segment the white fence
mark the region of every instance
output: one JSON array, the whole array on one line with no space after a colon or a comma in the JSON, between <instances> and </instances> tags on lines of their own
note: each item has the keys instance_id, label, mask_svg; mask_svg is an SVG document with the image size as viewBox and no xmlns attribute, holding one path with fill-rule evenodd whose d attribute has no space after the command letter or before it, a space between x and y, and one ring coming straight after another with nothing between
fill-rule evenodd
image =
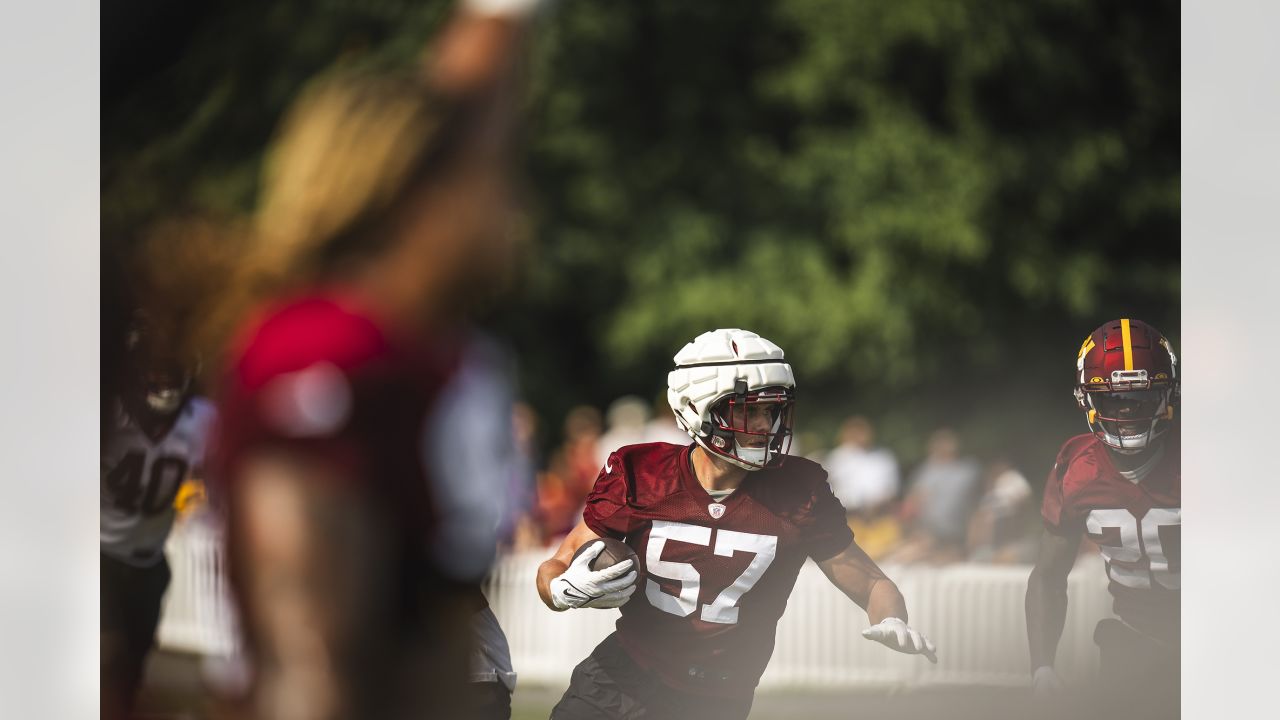
<instances>
[{"instance_id":1,"label":"white fence","mask_svg":"<svg viewBox=\"0 0 1280 720\"><path fill-rule=\"evenodd\" d=\"M892 652L859 636L867 624L865 614L829 583L811 562L803 568L778 629L776 648L760 687L809 686L915 686L933 684L1025 684L1029 680L1023 599L1030 567L974 565L885 567L906 596L912 625L928 634L938 645L939 664ZM509 555L498 563L485 593L509 638L515 669L523 683L565 685L574 666L613 629L617 610L591 610L553 613L537 598L534 581L537 566L550 551ZM175 530L168 547L173 576L158 637L163 647L224 656L234 649L234 619L227 599L218 539L198 525ZM1090 639L1095 621L1111 614L1101 561L1093 556L1079 561L1069 583L1069 613L1058 655L1058 670L1068 683L1084 682L1095 672L1097 652Z\"/></svg>"},{"instance_id":2,"label":"white fence","mask_svg":"<svg viewBox=\"0 0 1280 720\"><path fill-rule=\"evenodd\" d=\"M234 611L224 570L222 537L207 526L198 522L184 522L175 527L167 543L166 554L171 567L172 579L164 599L161 621L157 631L157 643L164 648L209 655L230 656L238 646L238 635Z\"/></svg>"}]
</instances>

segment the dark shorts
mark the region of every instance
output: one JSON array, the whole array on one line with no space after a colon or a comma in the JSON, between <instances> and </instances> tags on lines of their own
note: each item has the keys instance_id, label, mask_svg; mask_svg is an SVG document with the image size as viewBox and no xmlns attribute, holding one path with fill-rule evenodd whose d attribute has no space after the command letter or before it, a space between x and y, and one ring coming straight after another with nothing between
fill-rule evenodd
<instances>
[{"instance_id":1,"label":"dark shorts","mask_svg":"<svg viewBox=\"0 0 1280 720\"><path fill-rule=\"evenodd\" d=\"M100 598L101 686L103 718L119 717L130 708L141 681L146 657L153 646L163 597L171 578L169 566L163 557L154 566L138 568L101 553L100 558Z\"/></svg>"},{"instance_id":2,"label":"dark shorts","mask_svg":"<svg viewBox=\"0 0 1280 720\"><path fill-rule=\"evenodd\" d=\"M693 694L672 688L652 673L639 666L620 646L615 635L611 634L583 661L573 670L569 687L551 713L552 720L721 720L743 720L750 712L753 695L731 698Z\"/></svg>"}]
</instances>

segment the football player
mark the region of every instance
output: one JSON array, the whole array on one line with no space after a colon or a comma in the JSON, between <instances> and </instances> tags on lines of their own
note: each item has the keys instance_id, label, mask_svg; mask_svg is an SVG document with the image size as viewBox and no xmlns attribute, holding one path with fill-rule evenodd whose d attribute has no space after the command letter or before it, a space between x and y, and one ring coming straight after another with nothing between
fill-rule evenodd
<instances>
[{"instance_id":1,"label":"football player","mask_svg":"<svg viewBox=\"0 0 1280 720\"><path fill-rule=\"evenodd\" d=\"M796 382L780 347L757 334L739 329L719 329L702 334L675 355L675 369L668 375L668 402L679 424L695 441L687 446L653 443L622 447L609 456L586 503L583 520L537 573L537 590L552 610L622 607L617 627L573 672L569 687L550 715L556 720L587 718L746 718L756 686L772 654L776 627L803 562L812 557L832 582L867 612L872 626L862 634L900 652L924 655L936 663L934 643L909 626L904 600L897 587L854 542L841 505L831 492L822 466L803 458L789 457ZM597 541L575 559L577 549L606 536L623 540L638 554L639 568L630 559L595 572L589 566L605 545Z\"/></svg>"},{"instance_id":2,"label":"football player","mask_svg":"<svg viewBox=\"0 0 1280 720\"><path fill-rule=\"evenodd\" d=\"M154 642L162 599L171 577L163 549L175 517L175 497L184 480L200 475L214 412L210 402L192 395L193 368L174 356L143 316L137 315L128 334L127 376L120 385L102 447L100 496L101 594L101 699L104 718L126 717L141 681L146 657Z\"/></svg>"},{"instance_id":3,"label":"football player","mask_svg":"<svg viewBox=\"0 0 1280 720\"><path fill-rule=\"evenodd\" d=\"M434 42L425 73L334 72L309 89L288 114L264 181L254 248L244 260L237 289L262 293L247 311L220 309L219 316L246 318L230 347L222 403L218 472L226 487L228 564L253 672L246 700L252 718L340 718L507 717L514 678L505 639L478 586L492 561L507 476L495 461L495 433L511 426L502 368L468 328L468 311L504 286L516 255L518 209L512 176L519 67L531 1L473 0L464 4Z\"/></svg>"},{"instance_id":4,"label":"football player","mask_svg":"<svg viewBox=\"0 0 1280 720\"><path fill-rule=\"evenodd\" d=\"M1067 581L1084 535L1097 544L1104 559L1116 618L1099 621L1093 636L1100 649L1100 682L1107 698L1117 692L1144 699L1143 708L1176 709L1179 696L1180 640L1180 489L1179 382L1176 357L1169 341L1155 328L1140 320L1124 318L1103 324L1086 338L1078 353L1074 394L1091 432L1066 440L1045 485L1042 512L1045 530L1026 594L1026 617L1034 688L1042 695L1062 686L1053 665L1067 610Z\"/></svg>"}]
</instances>

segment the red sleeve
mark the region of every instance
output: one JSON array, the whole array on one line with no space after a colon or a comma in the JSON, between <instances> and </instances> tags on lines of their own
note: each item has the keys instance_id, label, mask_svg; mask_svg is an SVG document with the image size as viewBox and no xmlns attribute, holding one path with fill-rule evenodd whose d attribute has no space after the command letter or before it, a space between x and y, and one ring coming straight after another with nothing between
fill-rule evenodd
<instances>
[{"instance_id":1,"label":"red sleeve","mask_svg":"<svg viewBox=\"0 0 1280 720\"><path fill-rule=\"evenodd\" d=\"M815 483L811 514L813 522L804 527L804 541L809 556L818 562L827 560L846 549L853 540L853 533L847 523L845 508L832 493L824 471L822 475Z\"/></svg>"},{"instance_id":2,"label":"red sleeve","mask_svg":"<svg viewBox=\"0 0 1280 720\"><path fill-rule=\"evenodd\" d=\"M605 537L624 538L630 528L631 510L628 504L628 481L625 465L616 451L610 455L605 465L601 470L593 488L586 500L583 516L585 524L598 535Z\"/></svg>"},{"instance_id":3,"label":"red sleeve","mask_svg":"<svg viewBox=\"0 0 1280 720\"><path fill-rule=\"evenodd\" d=\"M1051 532L1061 535L1071 535L1083 533L1085 519L1071 501L1067 486L1067 476L1076 455L1072 450L1072 444L1069 440L1059 452L1054 466L1049 474L1045 485L1041 512L1046 528Z\"/></svg>"}]
</instances>

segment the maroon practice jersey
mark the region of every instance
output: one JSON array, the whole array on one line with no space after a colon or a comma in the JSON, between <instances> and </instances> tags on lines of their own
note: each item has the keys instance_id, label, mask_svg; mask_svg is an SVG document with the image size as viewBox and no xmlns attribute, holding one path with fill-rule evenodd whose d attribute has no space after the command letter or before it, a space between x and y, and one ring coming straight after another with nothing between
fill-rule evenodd
<instances>
[{"instance_id":1,"label":"maroon practice jersey","mask_svg":"<svg viewBox=\"0 0 1280 720\"><path fill-rule=\"evenodd\" d=\"M637 552L641 568L638 592L622 608L616 630L621 644L638 663L661 676L668 684L687 691L720 695L751 694L772 655L777 624L805 558L827 560L845 549L853 539L843 508L832 494L821 466L804 458L788 458L783 466L748 473L741 486L717 503L698 482L690 465L691 448L663 443L627 446L610 455L587 500L583 521L598 535L622 539Z\"/></svg>"},{"instance_id":2,"label":"maroon practice jersey","mask_svg":"<svg viewBox=\"0 0 1280 720\"><path fill-rule=\"evenodd\" d=\"M291 451L334 467L343 492L371 508L387 543L374 561L387 570L386 582L365 589L373 621L358 642L343 648L343 670L359 678L361 714L368 717L458 716L472 643L457 629L486 604L478 583L490 566L494 552L504 468L486 461L503 456L503 431L510 428L510 402L500 388L502 376L471 335L456 331L410 332L380 318L353 292L330 288L277 303L251 324L233 351L222 397L222 430L215 448L215 467L226 493L239 493L243 462L259 451ZM245 624L251 646L255 628Z\"/></svg>"},{"instance_id":3,"label":"maroon practice jersey","mask_svg":"<svg viewBox=\"0 0 1280 720\"><path fill-rule=\"evenodd\" d=\"M257 448L295 449L339 469L339 476L360 484L351 490L371 497L396 533L407 556L398 560L414 575L471 583L483 576L492 558L497 506L487 479L503 484L507 478L466 466L468 457L499 455L500 445L492 428L469 439L456 436L474 413L476 364L468 338L457 332L438 332L428 336L397 331L368 310L356 294L332 288L284 301L266 310L240 339L231 359L222 402L222 423L216 449L217 468L228 492L235 493L240 463ZM509 425L509 403L486 412ZM467 452L467 444L488 443L476 453Z\"/></svg>"},{"instance_id":4,"label":"maroon practice jersey","mask_svg":"<svg viewBox=\"0 0 1280 720\"><path fill-rule=\"evenodd\" d=\"M1176 429L1164 441L1163 455L1140 483L1128 479L1114 466L1106 446L1092 434L1074 436L1063 445L1045 488L1042 515L1049 531L1070 536L1086 534L1098 545L1105 560L1116 615L1129 625L1156 638L1171 640L1178 636L1180 603L1180 444Z\"/></svg>"}]
</instances>

